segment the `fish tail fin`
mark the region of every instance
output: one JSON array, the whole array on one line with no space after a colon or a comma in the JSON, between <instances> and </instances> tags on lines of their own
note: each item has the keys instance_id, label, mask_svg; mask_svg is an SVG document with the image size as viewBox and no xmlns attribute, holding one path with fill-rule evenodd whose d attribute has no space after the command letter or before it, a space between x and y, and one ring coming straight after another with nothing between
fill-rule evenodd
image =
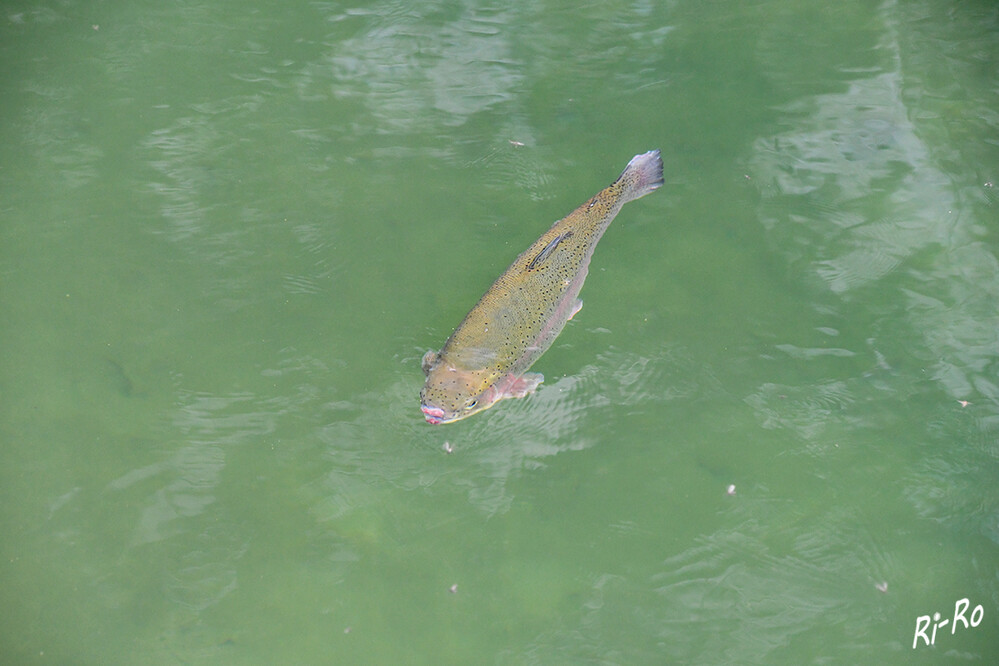
<instances>
[{"instance_id":1,"label":"fish tail fin","mask_svg":"<svg viewBox=\"0 0 999 666\"><path fill-rule=\"evenodd\" d=\"M637 199L648 194L662 186L664 182L663 173L663 165L660 150L656 149L633 157L617 180L624 188L623 198L625 202Z\"/></svg>"}]
</instances>

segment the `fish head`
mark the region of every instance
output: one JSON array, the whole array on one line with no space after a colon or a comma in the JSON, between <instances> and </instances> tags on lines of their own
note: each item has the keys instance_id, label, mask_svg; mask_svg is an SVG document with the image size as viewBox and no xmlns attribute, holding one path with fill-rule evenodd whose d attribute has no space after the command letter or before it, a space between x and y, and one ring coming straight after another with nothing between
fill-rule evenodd
<instances>
[{"instance_id":1,"label":"fish head","mask_svg":"<svg viewBox=\"0 0 999 666\"><path fill-rule=\"evenodd\" d=\"M423 358L423 367L427 378L421 393L421 409L427 422L434 425L457 421L489 408L499 399L494 384L494 374L486 370L472 370L462 369L448 362L435 352L428 352Z\"/></svg>"}]
</instances>

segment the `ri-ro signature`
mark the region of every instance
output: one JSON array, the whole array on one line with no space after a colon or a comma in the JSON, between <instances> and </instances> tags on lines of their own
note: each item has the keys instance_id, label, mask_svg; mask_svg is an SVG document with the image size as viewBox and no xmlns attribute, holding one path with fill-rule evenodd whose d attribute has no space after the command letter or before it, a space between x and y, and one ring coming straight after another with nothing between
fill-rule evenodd
<instances>
[{"instance_id":1,"label":"ri-ro signature","mask_svg":"<svg viewBox=\"0 0 999 666\"><path fill-rule=\"evenodd\" d=\"M969 598L964 598L955 602L953 615L949 617L943 617L940 612L936 612L932 615L922 615L917 618L912 647L916 649L921 638L926 646L934 645L937 637L937 631L950 625L950 634L954 635L957 631L960 624L965 629L974 628L980 625L984 616L984 607L980 604L976 605L967 616L966 614L970 605Z\"/></svg>"}]
</instances>

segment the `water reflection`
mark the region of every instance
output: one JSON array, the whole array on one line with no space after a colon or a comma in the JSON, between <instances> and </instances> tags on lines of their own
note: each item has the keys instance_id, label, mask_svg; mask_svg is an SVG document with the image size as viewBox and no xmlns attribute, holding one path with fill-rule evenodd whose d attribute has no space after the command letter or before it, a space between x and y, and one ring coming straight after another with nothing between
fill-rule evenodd
<instances>
[{"instance_id":1,"label":"water reflection","mask_svg":"<svg viewBox=\"0 0 999 666\"><path fill-rule=\"evenodd\" d=\"M249 535L231 520L233 506L219 499L223 474L229 459L240 445L259 441L274 430L276 420L283 411L281 405L258 401L252 394L186 394L177 409L173 429L184 441L168 452L165 458L133 470L109 483L106 490L115 497L124 499L140 507L128 546L131 552L156 559L167 558L163 565L164 588L169 599L180 607L197 612L217 603L237 587L237 565L249 548Z\"/></svg>"},{"instance_id":2,"label":"water reflection","mask_svg":"<svg viewBox=\"0 0 999 666\"><path fill-rule=\"evenodd\" d=\"M500 29L510 21L511 10L485 10L472 7L458 7L458 17L433 5L399 5L395 3L381 3L370 9L351 9L327 18L344 37L337 40L326 61L306 67L302 81L316 81L325 88L328 70L332 72L334 97L347 102L355 100L367 109L369 120L376 122L379 131L411 133L428 129L427 123L449 125L463 123L470 115L511 99L522 78L511 53L510 44ZM308 85L300 85L306 95L310 95Z\"/></svg>"},{"instance_id":3,"label":"water reflection","mask_svg":"<svg viewBox=\"0 0 999 666\"><path fill-rule=\"evenodd\" d=\"M150 189L164 200L161 211L170 224L168 235L171 240L184 241L201 233L206 226L206 217L209 207L202 199L203 188L210 186L215 177L209 165L220 141L220 131L206 115L179 119L173 127L158 129L146 139L145 146L152 154L150 165L162 174L163 180L149 183Z\"/></svg>"},{"instance_id":4,"label":"water reflection","mask_svg":"<svg viewBox=\"0 0 999 666\"><path fill-rule=\"evenodd\" d=\"M237 565L249 548L249 543L238 539L230 530L216 527L207 527L198 534L188 536L193 542L192 547L184 550L165 572L164 590L169 601L182 609L198 612L216 604L238 588Z\"/></svg>"},{"instance_id":5,"label":"water reflection","mask_svg":"<svg viewBox=\"0 0 999 666\"><path fill-rule=\"evenodd\" d=\"M63 85L32 82L25 86L24 92L32 102L24 118L17 123L20 135L44 173L53 173L45 188L56 190L80 188L93 182L99 176L99 166L106 152L95 142L93 122L73 109L81 92L76 85Z\"/></svg>"},{"instance_id":6,"label":"water reflection","mask_svg":"<svg viewBox=\"0 0 999 666\"><path fill-rule=\"evenodd\" d=\"M922 407L910 413L906 440L897 444L900 459L891 461L891 486L920 518L937 523L955 539L936 539L937 546L964 561L980 534L995 543L998 496L993 492L999 424L987 415L999 408L999 264L994 243L985 239L982 229L995 214L983 174L994 168L981 153L979 137L995 125L994 106L954 71L967 65L940 51L949 48L940 24L915 17L930 6L886 3L880 17L888 27L881 40L882 60L879 67L855 75L845 90L798 98L784 109L791 126L756 140L752 161L763 198L759 211L772 244L809 286L809 308L864 330L877 367L859 372L848 362L857 349L802 348L783 340L775 347L814 372L813 379L788 384L766 383L745 399L763 426L792 433L812 455L827 456L850 442L891 440L907 400L917 397ZM839 359L839 377L831 381L815 367ZM994 44L994 37L974 36L979 28L969 25L971 44ZM950 115L953 99L961 99L963 123L955 123ZM788 580L781 587L808 590L809 582ZM905 537L895 543L900 551L913 548ZM802 600L807 616L813 607ZM794 571L782 562L779 571Z\"/></svg>"},{"instance_id":7,"label":"water reflection","mask_svg":"<svg viewBox=\"0 0 999 666\"><path fill-rule=\"evenodd\" d=\"M846 297L875 283L896 294L896 304L923 339L922 349L908 349L920 358L937 357L935 376L943 382L951 396L962 399L980 391L994 400L999 397L980 375L996 348L999 317L985 304L999 299L999 262L991 249L980 241L979 194L984 185L955 181L951 151L925 139L936 135L941 118L923 115L922 79L908 76L899 39L920 40L920 34L888 31L884 38L887 71L856 77L845 92L801 98L787 107L787 114L799 117L793 129L758 139L753 163L765 197L760 216L773 238L795 264L801 244L809 245L810 266L800 268L818 277L831 292ZM885 20L896 25L896 6L885 8Z\"/></svg>"},{"instance_id":8,"label":"water reflection","mask_svg":"<svg viewBox=\"0 0 999 666\"><path fill-rule=\"evenodd\" d=\"M923 248L953 236L948 213L954 200L945 175L935 166L897 94L902 79L896 71L852 82L845 93L822 95L792 103L785 112L792 115L807 114L808 122L797 122L794 130L757 140L754 162L757 179L764 184L764 196L785 198L779 208L786 211L786 198L793 197L802 202L789 219L776 217L768 205L763 208L763 222L781 236L793 225L827 248L827 258L816 261L812 269L835 292L848 292L885 276L897 269L903 260ZM885 217L873 192L893 191L891 213Z\"/></svg>"}]
</instances>

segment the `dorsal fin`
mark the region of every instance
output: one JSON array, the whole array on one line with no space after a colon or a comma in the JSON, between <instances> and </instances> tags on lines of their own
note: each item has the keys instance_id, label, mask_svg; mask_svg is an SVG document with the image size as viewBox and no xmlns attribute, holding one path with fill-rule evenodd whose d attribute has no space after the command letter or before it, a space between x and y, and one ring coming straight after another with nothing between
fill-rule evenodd
<instances>
[{"instance_id":1,"label":"dorsal fin","mask_svg":"<svg viewBox=\"0 0 999 666\"><path fill-rule=\"evenodd\" d=\"M556 237L545 246L529 263L526 268L528 270L532 270L539 267L551 254L553 252L560 242L567 239L573 235L573 231L568 231Z\"/></svg>"}]
</instances>

